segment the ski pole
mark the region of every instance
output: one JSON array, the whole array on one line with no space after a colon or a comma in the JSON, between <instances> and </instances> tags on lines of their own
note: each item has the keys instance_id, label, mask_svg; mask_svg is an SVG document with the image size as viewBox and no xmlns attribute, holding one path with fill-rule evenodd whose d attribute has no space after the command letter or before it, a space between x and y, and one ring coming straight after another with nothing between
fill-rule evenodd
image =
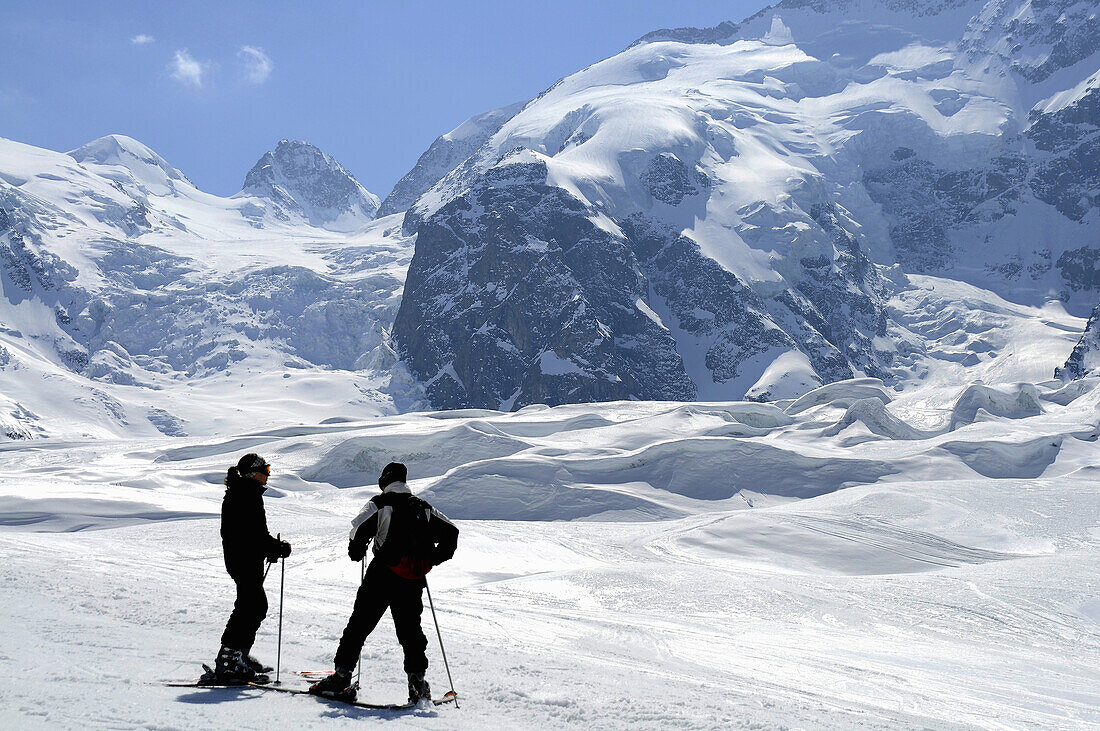
<instances>
[{"instance_id":1,"label":"ski pole","mask_svg":"<svg viewBox=\"0 0 1100 731\"><path fill-rule=\"evenodd\" d=\"M357 666L358 670L356 685L360 687L362 667L362 646L360 647L359 660ZM361 559L361 585L365 577L365 557Z\"/></svg>"},{"instance_id":2,"label":"ski pole","mask_svg":"<svg viewBox=\"0 0 1100 731\"><path fill-rule=\"evenodd\" d=\"M425 587L433 617L433 621L435 625L440 645L441 651L451 688L451 692L455 695L455 707L458 708L457 694L454 687L453 681L446 656L439 626L430 592L426 578L425 579Z\"/></svg>"},{"instance_id":3,"label":"ski pole","mask_svg":"<svg viewBox=\"0 0 1100 731\"><path fill-rule=\"evenodd\" d=\"M281 565L280 596L278 634L276 677L275 684L280 684L281 654L281 640L283 609L283 599L285 580L285 557L280 560ZM281 540L281 533L277 535L277 540Z\"/></svg>"}]
</instances>

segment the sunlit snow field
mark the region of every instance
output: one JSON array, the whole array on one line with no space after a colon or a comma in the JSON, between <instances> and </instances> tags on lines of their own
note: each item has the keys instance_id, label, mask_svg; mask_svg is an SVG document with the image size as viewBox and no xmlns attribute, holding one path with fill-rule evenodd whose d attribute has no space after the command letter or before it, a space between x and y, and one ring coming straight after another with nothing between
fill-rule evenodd
<instances>
[{"instance_id":1,"label":"sunlit snow field","mask_svg":"<svg viewBox=\"0 0 1100 731\"><path fill-rule=\"evenodd\" d=\"M434 728L898 727L1083 728L1100 724L1100 513L1097 379L1070 385L930 386L899 394L865 378L824 387L793 403L621 403L526 409L517 413L445 412L279 428L226 438L22 442L0 445L0 656L12 681L0 688L0 725L9 728L50 727L261 728L399 723ZM163 687L159 680L194 678L214 656L233 595L221 562L217 517L225 468L246 451L258 451L275 464L266 502L270 528L295 545L285 567L282 666L285 683L304 684L288 671L328 668L352 602L360 567L345 557L348 521L372 494L378 469L392 458L408 463L412 487L458 521L462 532L456 558L430 574L432 592L461 706L402 714L370 711L256 689L196 690ZM363 657L363 699L399 702L405 693L398 646L388 616L368 641ZM254 652L271 663L276 659L278 568L266 580L272 607ZM432 688L442 693L449 685L427 609Z\"/></svg>"}]
</instances>

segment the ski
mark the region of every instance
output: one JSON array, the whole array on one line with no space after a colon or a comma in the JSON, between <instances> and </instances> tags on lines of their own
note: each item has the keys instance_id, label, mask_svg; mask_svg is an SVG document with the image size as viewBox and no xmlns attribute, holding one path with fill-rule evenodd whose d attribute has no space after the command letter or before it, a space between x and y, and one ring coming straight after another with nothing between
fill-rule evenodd
<instances>
[{"instance_id":1,"label":"ski","mask_svg":"<svg viewBox=\"0 0 1100 731\"><path fill-rule=\"evenodd\" d=\"M271 682L269 676L265 674L260 674L248 680L243 679L235 681L231 680L218 680L213 670L203 663L204 673L199 678L191 680L168 681L163 684L168 687L224 688L239 687L246 687L253 684L259 686Z\"/></svg>"},{"instance_id":2,"label":"ski","mask_svg":"<svg viewBox=\"0 0 1100 731\"><path fill-rule=\"evenodd\" d=\"M418 703L383 704L369 703L357 700L351 701L329 696L313 694L306 690L277 686L269 684L252 683L252 687L298 695L309 695L324 701L330 701L352 706L376 710L386 710L397 711L410 710L417 707ZM442 698L430 700L435 707L448 703L457 701L457 695L452 691L448 691Z\"/></svg>"},{"instance_id":3,"label":"ski","mask_svg":"<svg viewBox=\"0 0 1100 731\"><path fill-rule=\"evenodd\" d=\"M165 682L163 685L167 687L184 688L199 688L218 689L241 688L248 688L253 683L237 682L206 682L200 681ZM256 683L253 687L263 687L262 683Z\"/></svg>"},{"instance_id":4,"label":"ski","mask_svg":"<svg viewBox=\"0 0 1100 731\"><path fill-rule=\"evenodd\" d=\"M162 684L167 687L219 688L246 688L251 686L260 687L264 687L270 680L261 679L248 681L229 681L207 680L201 678L194 680L168 681Z\"/></svg>"},{"instance_id":5,"label":"ski","mask_svg":"<svg viewBox=\"0 0 1100 731\"><path fill-rule=\"evenodd\" d=\"M309 670L299 670L291 672L295 675L308 680L321 680L335 672L332 670L317 670L313 671Z\"/></svg>"}]
</instances>

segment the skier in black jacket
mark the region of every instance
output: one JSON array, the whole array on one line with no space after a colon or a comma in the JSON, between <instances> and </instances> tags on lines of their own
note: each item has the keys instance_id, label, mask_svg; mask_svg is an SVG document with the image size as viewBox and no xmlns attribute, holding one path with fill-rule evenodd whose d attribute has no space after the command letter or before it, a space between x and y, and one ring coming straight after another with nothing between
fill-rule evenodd
<instances>
[{"instance_id":1,"label":"skier in black jacket","mask_svg":"<svg viewBox=\"0 0 1100 731\"><path fill-rule=\"evenodd\" d=\"M268 602L263 588L264 560L273 563L291 554L291 544L274 538L268 531L262 497L270 474L270 464L254 452L243 456L235 467L230 468L225 479L226 491L222 504L221 533L225 566L236 585L236 600L221 639L221 648L215 662L215 673L219 680L249 680L259 673L272 671L249 654L255 639L256 633L267 612Z\"/></svg>"},{"instance_id":2,"label":"skier in black jacket","mask_svg":"<svg viewBox=\"0 0 1100 731\"><path fill-rule=\"evenodd\" d=\"M422 597L426 574L435 566L451 558L457 548L458 528L439 511L412 493L406 484L407 470L404 464L390 462L383 471L377 483L383 492L369 501L352 523L348 553L351 560L362 561L372 540L374 553L356 597L352 614L344 631L334 660L335 672L309 689L311 693L353 700L357 694L350 678L365 640L380 620L386 609L390 609L398 639L404 652L404 669L408 678L410 702L431 698L429 686L425 678L428 662L425 652L427 641L421 627Z\"/></svg>"}]
</instances>

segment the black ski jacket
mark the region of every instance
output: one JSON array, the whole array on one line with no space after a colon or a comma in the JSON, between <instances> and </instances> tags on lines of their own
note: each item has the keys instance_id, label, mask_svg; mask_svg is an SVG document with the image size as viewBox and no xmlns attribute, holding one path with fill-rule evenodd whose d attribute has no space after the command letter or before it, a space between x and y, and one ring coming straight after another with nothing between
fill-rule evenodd
<instances>
[{"instance_id":1,"label":"black ski jacket","mask_svg":"<svg viewBox=\"0 0 1100 731\"><path fill-rule=\"evenodd\" d=\"M368 545L373 541L373 553L387 565L392 567L395 561L401 559L387 550L388 543L400 540L391 535L391 518L395 504L411 500L418 501L424 508L427 514L428 537L432 545L429 563L434 566L452 558L456 550L459 530L444 514L426 502L413 496L405 482L394 482L387 485L382 493L372 498L352 522L353 526L350 536L349 555L354 561L364 557Z\"/></svg>"},{"instance_id":2,"label":"black ski jacket","mask_svg":"<svg viewBox=\"0 0 1100 731\"><path fill-rule=\"evenodd\" d=\"M278 540L268 532L262 495L267 487L252 479L235 476L229 478L222 505L221 518L221 533L225 565L228 572L231 576L254 574L262 575L264 561L267 556L278 551Z\"/></svg>"}]
</instances>

